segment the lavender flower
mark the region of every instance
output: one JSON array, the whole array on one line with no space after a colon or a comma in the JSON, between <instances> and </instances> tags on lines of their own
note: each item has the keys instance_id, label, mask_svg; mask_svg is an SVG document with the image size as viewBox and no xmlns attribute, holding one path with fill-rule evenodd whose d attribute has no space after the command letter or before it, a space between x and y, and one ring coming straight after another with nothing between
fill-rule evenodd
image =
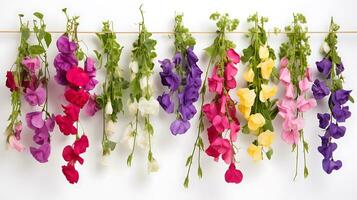
<instances>
[{"instance_id":1,"label":"lavender flower","mask_svg":"<svg viewBox=\"0 0 357 200\"><path fill-rule=\"evenodd\" d=\"M330 90L326 85L325 81L321 81L317 79L314 82L313 86L312 84L312 90L314 97L316 100L320 100L324 98L326 96L330 94Z\"/></svg>"},{"instance_id":2,"label":"lavender flower","mask_svg":"<svg viewBox=\"0 0 357 200\"><path fill-rule=\"evenodd\" d=\"M325 58L320 61L321 62L316 62L316 64L318 71L324 75L326 77L328 77L329 76L331 72L332 64L331 60L329 58Z\"/></svg>"}]
</instances>

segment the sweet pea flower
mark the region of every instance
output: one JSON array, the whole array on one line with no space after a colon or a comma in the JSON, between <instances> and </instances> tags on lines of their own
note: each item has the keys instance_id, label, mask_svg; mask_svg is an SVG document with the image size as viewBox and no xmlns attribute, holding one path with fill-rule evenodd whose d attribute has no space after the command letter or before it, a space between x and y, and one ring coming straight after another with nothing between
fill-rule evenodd
<instances>
[{"instance_id":1,"label":"sweet pea flower","mask_svg":"<svg viewBox=\"0 0 357 200\"><path fill-rule=\"evenodd\" d=\"M105 131L106 135L113 135L115 133L116 127L115 129L116 125L111 119L110 119L106 121L105 127Z\"/></svg>"},{"instance_id":2,"label":"sweet pea flower","mask_svg":"<svg viewBox=\"0 0 357 200\"><path fill-rule=\"evenodd\" d=\"M346 118L347 119L351 116L351 112L349 110L349 106L346 106L334 105L332 111L332 115L336 120L338 122L345 122Z\"/></svg>"},{"instance_id":3,"label":"sweet pea flower","mask_svg":"<svg viewBox=\"0 0 357 200\"><path fill-rule=\"evenodd\" d=\"M96 95L91 95L90 98L89 98L85 108L85 113L89 116L94 116L96 112L100 110L100 107L96 101Z\"/></svg>"},{"instance_id":4,"label":"sweet pea flower","mask_svg":"<svg viewBox=\"0 0 357 200\"><path fill-rule=\"evenodd\" d=\"M326 81L321 81L317 79L314 82L313 86L312 84L312 90L314 97L316 100L320 100L324 98L326 96L330 94L330 90L327 86L325 82Z\"/></svg>"},{"instance_id":5,"label":"sweet pea flower","mask_svg":"<svg viewBox=\"0 0 357 200\"><path fill-rule=\"evenodd\" d=\"M82 68L78 67L73 67L67 71L66 77L68 82L74 86L79 87L83 87L88 84L89 80L89 76L88 75Z\"/></svg>"},{"instance_id":6,"label":"sweet pea flower","mask_svg":"<svg viewBox=\"0 0 357 200\"><path fill-rule=\"evenodd\" d=\"M237 169L236 168L234 163L231 163L228 169L225 174L225 181L228 183L235 183L237 184L241 182L243 178L243 175L241 171Z\"/></svg>"},{"instance_id":7,"label":"sweet pea flower","mask_svg":"<svg viewBox=\"0 0 357 200\"><path fill-rule=\"evenodd\" d=\"M240 58L239 54L235 52L235 50L231 48L232 49L228 49L226 53L227 53L227 58L228 56L229 60L235 64L239 63L240 62Z\"/></svg>"},{"instance_id":8,"label":"sweet pea flower","mask_svg":"<svg viewBox=\"0 0 357 200\"><path fill-rule=\"evenodd\" d=\"M24 67L25 66L30 73L33 73L40 68L40 61L39 57L36 57L38 56L32 58L28 56L24 58L21 63Z\"/></svg>"},{"instance_id":9,"label":"sweet pea flower","mask_svg":"<svg viewBox=\"0 0 357 200\"><path fill-rule=\"evenodd\" d=\"M312 98L310 99L304 99L306 98L302 95L300 95L297 100L297 109L301 112L305 112L311 109L317 105L317 104L316 100Z\"/></svg>"},{"instance_id":10,"label":"sweet pea flower","mask_svg":"<svg viewBox=\"0 0 357 200\"><path fill-rule=\"evenodd\" d=\"M263 45L259 47L259 57L261 60L265 60L265 59L269 58L269 50L267 46L268 45Z\"/></svg>"},{"instance_id":11,"label":"sweet pea flower","mask_svg":"<svg viewBox=\"0 0 357 200\"><path fill-rule=\"evenodd\" d=\"M288 68L282 68L280 71L280 76L279 78L280 80L285 86L290 84L291 82L291 76L289 71Z\"/></svg>"},{"instance_id":12,"label":"sweet pea flower","mask_svg":"<svg viewBox=\"0 0 357 200\"><path fill-rule=\"evenodd\" d=\"M139 110L141 115L143 116L148 115L156 115L159 111L159 104L157 100L152 97L149 98L151 99L146 99L145 97L141 97L138 103L138 110Z\"/></svg>"},{"instance_id":13,"label":"sweet pea flower","mask_svg":"<svg viewBox=\"0 0 357 200\"><path fill-rule=\"evenodd\" d=\"M330 114L326 113L319 113L318 112L317 117L319 120L319 127L323 129L324 129L329 125L331 117Z\"/></svg>"},{"instance_id":14,"label":"sweet pea flower","mask_svg":"<svg viewBox=\"0 0 357 200\"><path fill-rule=\"evenodd\" d=\"M337 125L339 124L331 123L327 129L326 135L330 136L335 139L338 139L344 136L346 131L346 127L342 126Z\"/></svg>"},{"instance_id":15,"label":"sweet pea flower","mask_svg":"<svg viewBox=\"0 0 357 200\"><path fill-rule=\"evenodd\" d=\"M257 146L253 144L250 144L250 145L247 150L248 155L252 157L254 161L258 161L262 160L262 146Z\"/></svg>"},{"instance_id":16,"label":"sweet pea flower","mask_svg":"<svg viewBox=\"0 0 357 200\"><path fill-rule=\"evenodd\" d=\"M240 105L243 105L247 107L251 107L254 103L256 95L253 89L251 90L250 90L247 88L241 88L237 90L237 95L240 101Z\"/></svg>"},{"instance_id":17,"label":"sweet pea flower","mask_svg":"<svg viewBox=\"0 0 357 200\"><path fill-rule=\"evenodd\" d=\"M288 66L288 62L289 62L287 58L285 57L283 57L280 61L279 65L280 65L281 68L286 68Z\"/></svg>"},{"instance_id":18,"label":"sweet pea flower","mask_svg":"<svg viewBox=\"0 0 357 200\"><path fill-rule=\"evenodd\" d=\"M6 81L6 87L8 87L9 88L11 92L15 91L19 88L16 85L15 78L13 72L9 71L7 71L6 78L7 78Z\"/></svg>"},{"instance_id":19,"label":"sweet pea flower","mask_svg":"<svg viewBox=\"0 0 357 200\"><path fill-rule=\"evenodd\" d=\"M305 93L309 88L309 81L307 77L305 77L305 78L299 81L299 88L301 92L301 93Z\"/></svg>"},{"instance_id":20,"label":"sweet pea flower","mask_svg":"<svg viewBox=\"0 0 357 200\"><path fill-rule=\"evenodd\" d=\"M68 54L74 53L77 49L77 44L74 42L70 41L68 36L67 35L63 35L59 37L56 43L57 47L57 48L61 53Z\"/></svg>"},{"instance_id":21,"label":"sweet pea flower","mask_svg":"<svg viewBox=\"0 0 357 200\"><path fill-rule=\"evenodd\" d=\"M170 128L171 133L174 135L186 133L187 131L190 127L191 126L189 121L185 121L181 119L176 119L175 121L171 123Z\"/></svg>"},{"instance_id":22,"label":"sweet pea flower","mask_svg":"<svg viewBox=\"0 0 357 200\"><path fill-rule=\"evenodd\" d=\"M27 126L32 129L34 130L42 128L44 126L45 122L42 118L42 112L31 112L26 114L26 118Z\"/></svg>"},{"instance_id":23,"label":"sweet pea flower","mask_svg":"<svg viewBox=\"0 0 357 200\"><path fill-rule=\"evenodd\" d=\"M329 174L332 173L333 170L337 170L341 168L342 166L342 162L339 160L335 161L332 159L323 159L322 163L323 169L325 172Z\"/></svg>"},{"instance_id":24,"label":"sweet pea flower","mask_svg":"<svg viewBox=\"0 0 357 200\"><path fill-rule=\"evenodd\" d=\"M232 163L232 161L233 151L231 146L229 140L223 138L219 138L219 137L213 141L206 150L207 155L208 155L215 158L213 159L216 161L218 161L219 157L221 156L225 163L228 164Z\"/></svg>"},{"instance_id":25,"label":"sweet pea flower","mask_svg":"<svg viewBox=\"0 0 357 200\"><path fill-rule=\"evenodd\" d=\"M328 77L329 76L331 72L332 64L331 60L327 58L322 59L321 61L317 62L316 63L317 68L320 73L321 73L326 77Z\"/></svg>"},{"instance_id":26,"label":"sweet pea flower","mask_svg":"<svg viewBox=\"0 0 357 200\"><path fill-rule=\"evenodd\" d=\"M250 68L244 72L243 75L244 80L251 83L252 81L253 83L254 77L255 75L253 70Z\"/></svg>"},{"instance_id":27,"label":"sweet pea flower","mask_svg":"<svg viewBox=\"0 0 357 200\"><path fill-rule=\"evenodd\" d=\"M257 68L261 68L261 72L263 79L269 80L272 72L272 70L274 67L274 61L270 58L265 61L261 63L257 66Z\"/></svg>"},{"instance_id":28,"label":"sweet pea flower","mask_svg":"<svg viewBox=\"0 0 357 200\"><path fill-rule=\"evenodd\" d=\"M13 135L9 137L9 146L13 149L14 149L19 152L23 152L25 149L24 145L14 136Z\"/></svg>"},{"instance_id":29,"label":"sweet pea flower","mask_svg":"<svg viewBox=\"0 0 357 200\"><path fill-rule=\"evenodd\" d=\"M291 144L298 144L299 139L300 135L298 131L296 130L292 130L293 129L289 130L283 130L282 137L282 138L286 143Z\"/></svg>"},{"instance_id":30,"label":"sweet pea flower","mask_svg":"<svg viewBox=\"0 0 357 200\"><path fill-rule=\"evenodd\" d=\"M341 74L344 70L344 66L342 62L336 65L336 73L337 75Z\"/></svg>"},{"instance_id":31,"label":"sweet pea flower","mask_svg":"<svg viewBox=\"0 0 357 200\"><path fill-rule=\"evenodd\" d=\"M216 72L217 71L217 67L215 67L213 71L213 74L211 78L208 78L208 83L209 91L211 92L215 92L219 94L221 94L223 90L223 84L224 78L218 76Z\"/></svg>"},{"instance_id":32,"label":"sweet pea flower","mask_svg":"<svg viewBox=\"0 0 357 200\"><path fill-rule=\"evenodd\" d=\"M238 110L242 113L243 117L247 120L249 117L251 112L251 108L249 105L249 107L239 104L238 106Z\"/></svg>"},{"instance_id":33,"label":"sweet pea flower","mask_svg":"<svg viewBox=\"0 0 357 200\"><path fill-rule=\"evenodd\" d=\"M43 104L45 102L46 98L46 92L45 88L41 85L34 90L30 89L31 88L26 88L26 92L24 96L25 100L32 106L38 105L39 106Z\"/></svg>"},{"instance_id":34,"label":"sweet pea flower","mask_svg":"<svg viewBox=\"0 0 357 200\"><path fill-rule=\"evenodd\" d=\"M152 159L148 161L148 171L151 172L157 172L159 169L159 165L157 161L155 160L157 159L152 158Z\"/></svg>"},{"instance_id":35,"label":"sweet pea flower","mask_svg":"<svg viewBox=\"0 0 357 200\"><path fill-rule=\"evenodd\" d=\"M286 90L285 97L291 99L293 99L295 95L294 88L293 84L292 83L288 83L290 84L286 85Z\"/></svg>"},{"instance_id":36,"label":"sweet pea flower","mask_svg":"<svg viewBox=\"0 0 357 200\"><path fill-rule=\"evenodd\" d=\"M73 184L78 182L79 177L79 173L78 172L75 168L73 164L69 163L67 165L63 165L62 168L62 172L65 176L69 183Z\"/></svg>"},{"instance_id":37,"label":"sweet pea flower","mask_svg":"<svg viewBox=\"0 0 357 200\"><path fill-rule=\"evenodd\" d=\"M31 147L30 146L30 151L32 155L38 162L43 163L48 162L48 160L51 150L50 144L48 143L43 143L39 148Z\"/></svg>"},{"instance_id":38,"label":"sweet pea flower","mask_svg":"<svg viewBox=\"0 0 357 200\"><path fill-rule=\"evenodd\" d=\"M341 105L345 104L348 100L351 92L351 90L338 89L339 90L337 90L333 93L331 99L332 97L332 101L336 106L336 104Z\"/></svg>"},{"instance_id":39,"label":"sweet pea flower","mask_svg":"<svg viewBox=\"0 0 357 200\"><path fill-rule=\"evenodd\" d=\"M157 97L157 100L162 108L168 113L173 113L174 111L174 104L171 100L170 95L167 93L163 93L162 95Z\"/></svg>"},{"instance_id":40,"label":"sweet pea flower","mask_svg":"<svg viewBox=\"0 0 357 200\"><path fill-rule=\"evenodd\" d=\"M265 102L272 97L275 96L275 95L277 91L277 87L274 85L275 86L271 86L267 84L262 84L261 86L262 90L260 91L259 98L261 102Z\"/></svg>"},{"instance_id":41,"label":"sweet pea flower","mask_svg":"<svg viewBox=\"0 0 357 200\"><path fill-rule=\"evenodd\" d=\"M270 147L271 143L272 144L275 137L275 133L269 130L267 130L259 134L258 139L258 144L264 147Z\"/></svg>"},{"instance_id":42,"label":"sweet pea flower","mask_svg":"<svg viewBox=\"0 0 357 200\"><path fill-rule=\"evenodd\" d=\"M253 131L255 131L264 126L265 122L265 119L261 113L257 113L250 115L250 116L248 120L248 128Z\"/></svg>"}]
</instances>

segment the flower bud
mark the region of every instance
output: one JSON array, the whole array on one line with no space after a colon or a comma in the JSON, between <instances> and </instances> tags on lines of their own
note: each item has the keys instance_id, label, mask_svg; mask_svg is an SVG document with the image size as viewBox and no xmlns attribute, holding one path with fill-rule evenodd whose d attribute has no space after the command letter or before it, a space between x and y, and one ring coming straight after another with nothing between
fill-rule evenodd
<instances>
[{"instance_id":1,"label":"flower bud","mask_svg":"<svg viewBox=\"0 0 357 200\"><path fill-rule=\"evenodd\" d=\"M110 115L114 112L113 111L112 105L110 100L109 99L105 107L105 114Z\"/></svg>"},{"instance_id":2,"label":"flower bud","mask_svg":"<svg viewBox=\"0 0 357 200\"><path fill-rule=\"evenodd\" d=\"M159 169L159 165L157 161L153 158L152 159L152 160L148 162L148 171L151 172L157 172Z\"/></svg>"}]
</instances>

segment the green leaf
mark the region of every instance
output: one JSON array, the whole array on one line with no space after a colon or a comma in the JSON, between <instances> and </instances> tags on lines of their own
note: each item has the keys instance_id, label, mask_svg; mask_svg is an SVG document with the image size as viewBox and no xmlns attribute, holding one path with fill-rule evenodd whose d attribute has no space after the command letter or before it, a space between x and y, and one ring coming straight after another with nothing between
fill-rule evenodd
<instances>
[{"instance_id":1,"label":"green leaf","mask_svg":"<svg viewBox=\"0 0 357 200\"><path fill-rule=\"evenodd\" d=\"M266 155L269 160L270 160L273 153L273 149L268 149L270 150L266 152Z\"/></svg>"},{"instance_id":2,"label":"green leaf","mask_svg":"<svg viewBox=\"0 0 357 200\"><path fill-rule=\"evenodd\" d=\"M45 42L47 47L49 47L52 41L52 37L50 33L49 32L45 32L44 37Z\"/></svg>"},{"instance_id":3,"label":"green leaf","mask_svg":"<svg viewBox=\"0 0 357 200\"><path fill-rule=\"evenodd\" d=\"M45 52L45 50L42 46L38 45L33 45L29 47L29 51L31 55L39 55Z\"/></svg>"},{"instance_id":4,"label":"green leaf","mask_svg":"<svg viewBox=\"0 0 357 200\"><path fill-rule=\"evenodd\" d=\"M43 14L39 12L35 12L33 15L37 17L37 18L42 20L43 18Z\"/></svg>"}]
</instances>

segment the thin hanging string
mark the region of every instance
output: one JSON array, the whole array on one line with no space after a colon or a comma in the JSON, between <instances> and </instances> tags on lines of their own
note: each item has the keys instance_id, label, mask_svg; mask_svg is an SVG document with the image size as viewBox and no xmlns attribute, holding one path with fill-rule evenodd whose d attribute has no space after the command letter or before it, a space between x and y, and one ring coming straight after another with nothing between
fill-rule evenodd
<instances>
[{"instance_id":1,"label":"thin hanging string","mask_svg":"<svg viewBox=\"0 0 357 200\"><path fill-rule=\"evenodd\" d=\"M212 31L191 31L190 34L203 35L216 34L216 32ZM153 31L150 33L158 35L172 35L175 33L171 31ZM13 30L0 30L0 34L19 34L20 32L21 31ZM138 34L138 31L116 31L115 34L121 34L125 35ZM103 33L105 32L95 31L79 31L76 33L81 34L88 34ZM340 34L356 34L357 36L357 31L352 30L350 31L338 31L335 33ZM283 34L292 33L290 32L282 31L278 32L272 31L267 31L267 33L271 35L278 34ZM330 32L324 31L308 31L307 34L327 34ZM225 34L245 34L250 33L247 31L236 31L232 32L228 32ZM65 32L63 31L58 31L55 30L47 32L55 34L61 34Z\"/></svg>"}]
</instances>

